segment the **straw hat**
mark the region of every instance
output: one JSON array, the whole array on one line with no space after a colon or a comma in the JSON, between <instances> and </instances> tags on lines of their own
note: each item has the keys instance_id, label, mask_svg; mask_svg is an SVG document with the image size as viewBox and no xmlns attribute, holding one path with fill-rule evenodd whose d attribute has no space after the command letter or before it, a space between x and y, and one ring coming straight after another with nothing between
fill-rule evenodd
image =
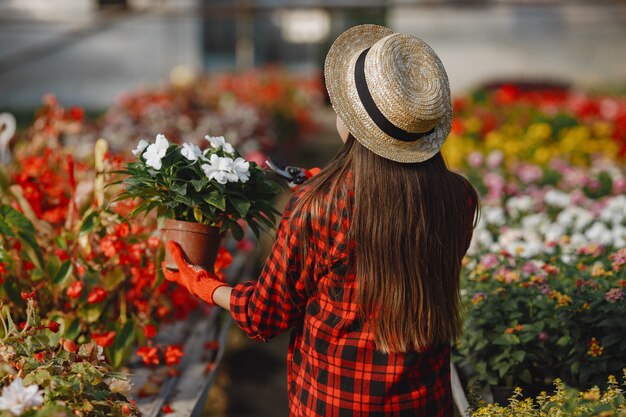
<instances>
[{"instance_id":1,"label":"straw hat","mask_svg":"<svg viewBox=\"0 0 626 417\"><path fill-rule=\"evenodd\" d=\"M451 129L452 111L448 78L440 59L428 45L416 37L398 33L381 26L368 24L354 27L341 34L332 45L326 58L324 71L327 89L334 109L351 134L363 145L373 152L385 158L402 163L412 163L425 161L439 152Z\"/></svg>"}]
</instances>

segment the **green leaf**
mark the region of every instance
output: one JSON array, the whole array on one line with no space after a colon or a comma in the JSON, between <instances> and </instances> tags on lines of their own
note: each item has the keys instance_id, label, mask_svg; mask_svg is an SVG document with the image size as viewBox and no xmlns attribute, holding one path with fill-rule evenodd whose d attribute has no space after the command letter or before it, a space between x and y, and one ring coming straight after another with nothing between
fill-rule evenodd
<instances>
[{"instance_id":1,"label":"green leaf","mask_svg":"<svg viewBox=\"0 0 626 417\"><path fill-rule=\"evenodd\" d=\"M135 338L135 325L133 320L128 320L125 324L121 332L116 334L113 346L112 363L113 367L117 368L121 366L129 352L132 349Z\"/></svg>"},{"instance_id":2,"label":"green leaf","mask_svg":"<svg viewBox=\"0 0 626 417\"><path fill-rule=\"evenodd\" d=\"M92 211L83 218L79 231L79 235L83 235L88 233L92 231L95 227L96 225L96 221L98 217L98 213L94 211Z\"/></svg>"},{"instance_id":3,"label":"green leaf","mask_svg":"<svg viewBox=\"0 0 626 417\"><path fill-rule=\"evenodd\" d=\"M84 307L80 310L80 316L84 318L85 321L89 323L93 323L97 321L100 317L103 311L105 303L99 303L97 304L89 304Z\"/></svg>"},{"instance_id":4,"label":"green leaf","mask_svg":"<svg viewBox=\"0 0 626 417\"><path fill-rule=\"evenodd\" d=\"M66 328L64 335L65 338L73 340L80 334L81 328L81 320L77 317L72 321L70 325Z\"/></svg>"},{"instance_id":5,"label":"green leaf","mask_svg":"<svg viewBox=\"0 0 626 417\"><path fill-rule=\"evenodd\" d=\"M246 216L251 206L251 203L247 200L243 198L232 196L229 198L231 203L235 208L242 218Z\"/></svg>"},{"instance_id":6,"label":"green leaf","mask_svg":"<svg viewBox=\"0 0 626 417\"><path fill-rule=\"evenodd\" d=\"M240 241L244 236L244 232L242 227L236 222L232 222L230 226L230 229L235 240Z\"/></svg>"},{"instance_id":7,"label":"green leaf","mask_svg":"<svg viewBox=\"0 0 626 417\"><path fill-rule=\"evenodd\" d=\"M0 205L0 233L10 236L13 236L15 232L20 231L30 235L35 235L35 229L32 223L21 213L9 205Z\"/></svg>"},{"instance_id":8,"label":"green leaf","mask_svg":"<svg viewBox=\"0 0 626 417\"><path fill-rule=\"evenodd\" d=\"M198 223L202 223L204 217L201 209L197 207L194 207L193 210L193 214L195 219Z\"/></svg>"},{"instance_id":9,"label":"green leaf","mask_svg":"<svg viewBox=\"0 0 626 417\"><path fill-rule=\"evenodd\" d=\"M513 359L520 363L523 361L526 355L526 352L524 351L519 350L518 351L514 351L511 355Z\"/></svg>"},{"instance_id":10,"label":"green leaf","mask_svg":"<svg viewBox=\"0 0 626 417\"><path fill-rule=\"evenodd\" d=\"M172 191L183 196L187 194L187 184L185 183L175 183L170 187L171 191Z\"/></svg>"},{"instance_id":11,"label":"green leaf","mask_svg":"<svg viewBox=\"0 0 626 417\"><path fill-rule=\"evenodd\" d=\"M52 285L61 285L70 277L72 273L73 267L70 260L66 260L61 266L57 272L54 276L52 280Z\"/></svg>"},{"instance_id":12,"label":"green leaf","mask_svg":"<svg viewBox=\"0 0 626 417\"><path fill-rule=\"evenodd\" d=\"M196 192L199 192L203 190L207 183L207 180L203 179L195 179L190 181L194 188Z\"/></svg>"},{"instance_id":13,"label":"green leaf","mask_svg":"<svg viewBox=\"0 0 626 417\"><path fill-rule=\"evenodd\" d=\"M556 343L557 346L563 347L567 346L570 342L571 340L570 336L566 335L559 338Z\"/></svg>"},{"instance_id":14,"label":"green leaf","mask_svg":"<svg viewBox=\"0 0 626 417\"><path fill-rule=\"evenodd\" d=\"M24 243L26 243L25 251L29 256L30 260L34 263L39 270L44 270L43 266L44 262L42 253L40 247L36 241L34 235L28 234L26 232L20 231L18 234L18 238Z\"/></svg>"},{"instance_id":15,"label":"green leaf","mask_svg":"<svg viewBox=\"0 0 626 417\"><path fill-rule=\"evenodd\" d=\"M204 197L204 201L213 206L221 210L221 211L225 211L226 209L226 201L224 195L218 191L213 191Z\"/></svg>"}]
</instances>

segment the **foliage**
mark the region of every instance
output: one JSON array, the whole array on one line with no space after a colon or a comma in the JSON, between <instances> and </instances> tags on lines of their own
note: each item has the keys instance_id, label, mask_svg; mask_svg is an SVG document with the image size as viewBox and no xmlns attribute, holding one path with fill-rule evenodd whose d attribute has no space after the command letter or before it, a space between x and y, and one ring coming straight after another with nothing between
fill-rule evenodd
<instances>
[{"instance_id":1,"label":"foliage","mask_svg":"<svg viewBox=\"0 0 626 417\"><path fill-rule=\"evenodd\" d=\"M27 302L26 323L20 331L12 318L6 306L0 305L0 319L2 323L0 343L0 387L4 387L4 397L8 396L6 387L18 377L22 378L24 386L34 385L43 390L43 404L30 407L17 415L28 417L46 417L71 415L80 416L123 416L138 415L138 411L127 397L130 390L130 385L127 376L112 371L111 367L105 363L101 347L92 342L78 345L69 340L60 337L58 324L51 320L45 325L35 312L35 303L32 299ZM0 416L7 417L14 415L7 411L0 411Z\"/></svg>"},{"instance_id":2,"label":"foliage","mask_svg":"<svg viewBox=\"0 0 626 417\"><path fill-rule=\"evenodd\" d=\"M132 202L108 203L111 195L102 188L104 183L113 179L103 172L120 169L121 159L106 153L106 143L99 141L92 159L74 160L68 149L60 146L67 134L64 124L66 112L59 108L48 108L39 112L35 125L25 134L30 138L40 138L16 148L14 164L6 166L0 199L0 297L7 299L14 319L20 324L26 320L26 297L33 297L41 310L60 324L59 335L77 343L94 341L104 348L110 363L117 368L124 364L135 348L146 344L157 332L151 330L163 321L185 318L199 303L186 290L163 279L158 268L163 250L154 217L127 221L128 214L136 207ZM230 255L222 249L216 263L216 272L228 266ZM56 115L64 115L61 120L55 120ZM35 142L44 148L34 147ZM72 119L72 126L79 122Z\"/></svg>"},{"instance_id":3,"label":"foliage","mask_svg":"<svg viewBox=\"0 0 626 417\"><path fill-rule=\"evenodd\" d=\"M482 404L470 412L470 417L622 417L626 416L626 400L623 389L619 385L615 377L609 375L607 389L603 392L598 387L594 387L587 391L583 392L567 387L558 379L554 381L554 392L551 396L544 391L535 398L524 398L521 389L517 388L509 401L509 406L502 406L498 404Z\"/></svg>"},{"instance_id":4,"label":"foliage","mask_svg":"<svg viewBox=\"0 0 626 417\"><path fill-rule=\"evenodd\" d=\"M221 137L214 138L208 137L213 146L203 151L197 146L185 143L182 148L175 144L170 145L164 135L158 135L155 144L140 143L136 152L139 157L137 162L130 162L119 173L125 176L121 182L123 189L116 201L137 198L142 201L130 214L148 213L155 209L160 217L201 223L220 227L220 233L232 230L234 238L241 241L245 233L237 220L244 219L258 238L261 230L267 230L275 226L276 215L280 213L273 207L272 201L281 189L277 184L266 177L265 172L254 163L246 161Z\"/></svg>"},{"instance_id":5,"label":"foliage","mask_svg":"<svg viewBox=\"0 0 626 417\"><path fill-rule=\"evenodd\" d=\"M473 367L480 381L494 385L536 387L549 385L557 376L576 387L585 388L602 383L608 375L626 366L623 352L626 347L626 328L621 319L626 312L623 263L626 244L626 171L620 162L624 156L626 102L620 97L594 97L563 91L527 92L508 86L457 101L459 118L448 146L457 150L459 135L464 138L463 159L451 161L462 169L481 195L481 213L462 272L464 301L467 308L465 330L458 348L461 359Z\"/></svg>"},{"instance_id":6,"label":"foliage","mask_svg":"<svg viewBox=\"0 0 626 417\"><path fill-rule=\"evenodd\" d=\"M601 383L608 374L621 370L626 364L623 353L626 349L626 322L621 319L626 313L626 302L624 295L626 284L626 271L622 264L626 250L608 253L597 247L580 254L575 266L559 261L558 248L554 256L543 261L536 259L531 261L509 254L487 255L469 271L465 283L469 306L459 350L466 361L473 363L480 379L492 385L521 385L528 386L548 383L555 377L561 377L571 385L585 387Z\"/></svg>"}]
</instances>

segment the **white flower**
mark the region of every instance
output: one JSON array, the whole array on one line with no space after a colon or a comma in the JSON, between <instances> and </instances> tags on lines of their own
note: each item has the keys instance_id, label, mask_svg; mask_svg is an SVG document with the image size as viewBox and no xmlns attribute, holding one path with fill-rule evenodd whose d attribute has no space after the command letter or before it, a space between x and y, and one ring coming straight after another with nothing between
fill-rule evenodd
<instances>
[{"instance_id":1,"label":"white flower","mask_svg":"<svg viewBox=\"0 0 626 417\"><path fill-rule=\"evenodd\" d=\"M583 234L579 233L574 233L570 238L570 243L573 248L579 248L584 246L588 244L589 242L588 240Z\"/></svg>"},{"instance_id":2,"label":"white flower","mask_svg":"<svg viewBox=\"0 0 626 417\"><path fill-rule=\"evenodd\" d=\"M504 211L502 207L495 206L497 207L484 207L483 213L485 220L487 224L492 224L497 226L501 226L505 224L506 220Z\"/></svg>"},{"instance_id":3,"label":"white flower","mask_svg":"<svg viewBox=\"0 0 626 417\"><path fill-rule=\"evenodd\" d=\"M140 154L149 146L149 142L143 139L141 139L138 143L136 148L131 151L134 156L136 156Z\"/></svg>"},{"instance_id":4,"label":"white flower","mask_svg":"<svg viewBox=\"0 0 626 417\"><path fill-rule=\"evenodd\" d=\"M523 229L535 229L539 227L545 220L545 215L542 213L538 213L534 214L528 215L521 219L521 224Z\"/></svg>"},{"instance_id":5,"label":"white flower","mask_svg":"<svg viewBox=\"0 0 626 417\"><path fill-rule=\"evenodd\" d=\"M165 136L161 134L157 135L155 143L148 146L143 156L146 160L146 164L156 170L160 170L162 166L162 159L165 155L168 147L169 147L169 143Z\"/></svg>"},{"instance_id":6,"label":"white flower","mask_svg":"<svg viewBox=\"0 0 626 417\"><path fill-rule=\"evenodd\" d=\"M225 152L230 154L234 153L234 149L232 145L230 143L226 142L225 138L223 136L215 137L214 137L207 135L204 139L208 140L213 148L219 148L221 147Z\"/></svg>"},{"instance_id":7,"label":"white flower","mask_svg":"<svg viewBox=\"0 0 626 417\"><path fill-rule=\"evenodd\" d=\"M200 158L203 157L203 153L201 149L200 149L198 145L188 143L184 143L183 145L183 149L181 151L182 156L191 161L197 161L199 157Z\"/></svg>"},{"instance_id":8,"label":"white flower","mask_svg":"<svg viewBox=\"0 0 626 417\"><path fill-rule=\"evenodd\" d=\"M612 243L612 239L611 232L606 225L600 222L596 222L585 232L585 236L593 243L596 243L602 245L608 245Z\"/></svg>"},{"instance_id":9,"label":"white flower","mask_svg":"<svg viewBox=\"0 0 626 417\"><path fill-rule=\"evenodd\" d=\"M569 194L556 190L550 190L545 194L544 199L545 203L552 206L563 208L567 207L571 203L571 198Z\"/></svg>"},{"instance_id":10,"label":"white flower","mask_svg":"<svg viewBox=\"0 0 626 417\"><path fill-rule=\"evenodd\" d=\"M97 351L97 360L100 361L105 361L106 359L103 353L104 351L103 347L99 345L96 345Z\"/></svg>"},{"instance_id":11,"label":"white flower","mask_svg":"<svg viewBox=\"0 0 626 417\"><path fill-rule=\"evenodd\" d=\"M132 387L129 381L127 380L116 378L109 378L104 381L108 384L110 391L114 393L119 393L125 396L127 396L130 394Z\"/></svg>"},{"instance_id":12,"label":"white flower","mask_svg":"<svg viewBox=\"0 0 626 417\"><path fill-rule=\"evenodd\" d=\"M0 410L8 411L16 416L20 416L23 412L32 407L43 405L43 391L36 385L31 385L27 387L24 387L22 378L18 377L8 386L3 389L2 396L0 396Z\"/></svg>"},{"instance_id":13,"label":"white flower","mask_svg":"<svg viewBox=\"0 0 626 417\"><path fill-rule=\"evenodd\" d=\"M247 182L250 176L249 170L249 166L250 166L249 162L244 159L240 157L233 161L233 171L237 176L239 181L243 182L243 183Z\"/></svg>"},{"instance_id":14,"label":"white flower","mask_svg":"<svg viewBox=\"0 0 626 417\"><path fill-rule=\"evenodd\" d=\"M545 236L545 240L551 242L555 242L562 238L565 233L565 229L560 225L556 223L551 223L546 227L541 230Z\"/></svg>"},{"instance_id":15,"label":"white flower","mask_svg":"<svg viewBox=\"0 0 626 417\"><path fill-rule=\"evenodd\" d=\"M214 179L221 184L225 184L228 182L238 182L238 177L234 170L234 162L231 158L221 157L215 154L212 154L208 162L210 163L201 165L201 167L209 179L210 180Z\"/></svg>"}]
</instances>

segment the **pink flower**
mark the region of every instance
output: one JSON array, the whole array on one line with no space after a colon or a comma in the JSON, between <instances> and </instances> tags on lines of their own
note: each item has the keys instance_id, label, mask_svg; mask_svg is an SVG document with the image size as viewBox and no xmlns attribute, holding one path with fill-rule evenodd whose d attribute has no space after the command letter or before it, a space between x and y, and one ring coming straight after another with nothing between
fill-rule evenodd
<instances>
[{"instance_id":1,"label":"pink flower","mask_svg":"<svg viewBox=\"0 0 626 417\"><path fill-rule=\"evenodd\" d=\"M606 293L604 298L610 303L615 303L620 300L624 298L624 294L621 288L612 288Z\"/></svg>"},{"instance_id":2,"label":"pink flower","mask_svg":"<svg viewBox=\"0 0 626 417\"><path fill-rule=\"evenodd\" d=\"M488 198L493 199L500 199L504 191L505 183L504 179L498 174L491 172L486 174L484 178L484 182L488 189Z\"/></svg>"},{"instance_id":3,"label":"pink flower","mask_svg":"<svg viewBox=\"0 0 626 417\"><path fill-rule=\"evenodd\" d=\"M523 164L519 168L517 173L521 181L527 184L537 182L543 176L543 172L541 168L535 165Z\"/></svg>"},{"instance_id":4,"label":"pink flower","mask_svg":"<svg viewBox=\"0 0 626 417\"><path fill-rule=\"evenodd\" d=\"M625 192L626 192L626 177L618 177L613 180L613 193L616 194L621 194Z\"/></svg>"},{"instance_id":5,"label":"pink flower","mask_svg":"<svg viewBox=\"0 0 626 417\"><path fill-rule=\"evenodd\" d=\"M479 168L477 167L481 166L484 161L484 159L483 155L479 152L475 151L475 152L470 153L467 158L467 161L470 166L474 168Z\"/></svg>"},{"instance_id":6,"label":"pink flower","mask_svg":"<svg viewBox=\"0 0 626 417\"><path fill-rule=\"evenodd\" d=\"M487 157L487 166L491 169L492 169L496 168L502 164L504 158L504 154L501 151L497 150L493 150Z\"/></svg>"},{"instance_id":7,"label":"pink flower","mask_svg":"<svg viewBox=\"0 0 626 417\"><path fill-rule=\"evenodd\" d=\"M497 265L498 261L498 259L497 255L489 253L490 254L486 254L482 257L480 262L482 266L486 268L487 269L491 269Z\"/></svg>"},{"instance_id":8,"label":"pink flower","mask_svg":"<svg viewBox=\"0 0 626 417\"><path fill-rule=\"evenodd\" d=\"M522 267L522 272L526 273L527 274L532 274L536 272L537 270L537 266L530 262L526 262Z\"/></svg>"}]
</instances>

